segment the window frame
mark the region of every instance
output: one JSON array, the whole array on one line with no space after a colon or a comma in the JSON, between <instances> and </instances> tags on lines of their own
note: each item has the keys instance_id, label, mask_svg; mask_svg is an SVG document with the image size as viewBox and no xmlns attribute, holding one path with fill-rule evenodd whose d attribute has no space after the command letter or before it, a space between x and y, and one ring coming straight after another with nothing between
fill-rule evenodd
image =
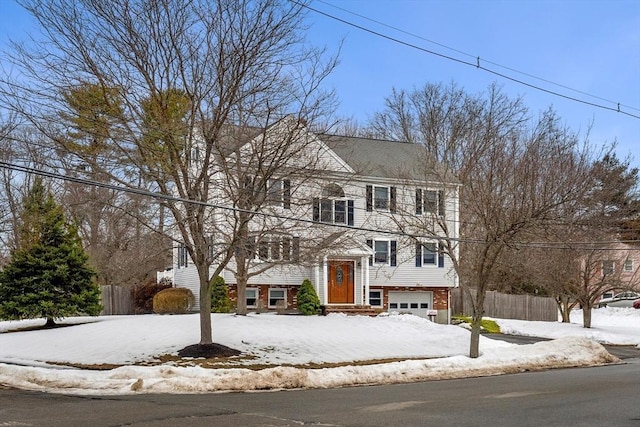
<instances>
[{"instance_id":1,"label":"window frame","mask_svg":"<svg viewBox=\"0 0 640 427\"><path fill-rule=\"evenodd\" d=\"M380 212L396 213L396 187L388 185L366 185L365 197L366 199L366 212L373 212L375 211ZM375 196L378 189L386 189L386 197L383 207L379 202L383 199Z\"/></svg>"},{"instance_id":2,"label":"window frame","mask_svg":"<svg viewBox=\"0 0 640 427\"><path fill-rule=\"evenodd\" d=\"M258 307L259 297L259 288L252 287L250 288L246 288L245 301L246 307L249 308L256 308ZM254 304L249 304L249 292L254 292L254 297L250 299L254 299Z\"/></svg>"},{"instance_id":3,"label":"window frame","mask_svg":"<svg viewBox=\"0 0 640 427\"><path fill-rule=\"evenodd\" d=\"M354 200L345 198L332 198L322 197L322 198L313 198L313 211L312 218L314 222L329 224L335 224L353 226L354 224ZM337 209L338 205L342 205L342 209ZM339 220L339 215L341 216L341 220Z\"/></svg>"},{"instance_id":4,"label":"window frame","mask_svg":"<svg viewBox=\"0 0 640 427\"><path fill-rule=\"evenodd\" d=\"M284 262L295 263L299 261L300 253L300 237L289 235L279 235L277 236L264 236L257 243L252 250L253 255L252 260L258 262Z\"/></svg>"},{"instance_id":5,"label":"window frame","mask_svg":"<svg viewBox=\"0 0 640 427\"><path fill-rule=\"evenodd\" d=\"M369 291L368 302L371 307L383 308L384 304L384 294L382 289L370 289ZM379 297L376 298L372 298L372 293L379 293ZM379 301L379 304L373 304L371 300L375 300Z\"/></svg>"},{"instance_id":6,"label":"window frame","mask_svg":"<svg viewBox=\"0 0 640 427\"><path fill-rule=\"evenodd\" d=\"M181 243L177 248L177 267L180 268L187 268L189 265L189 256L188 251L185 244Z\"/></svg>"},{"instance_id":7,"label":"window frame","mask_svg":"<svg viewBox=\"0 0 640 427\"><path fill-rule=\"evenodd\" d=\"M445 261L444 256L445 255L444 244L441 242L417 242L415 246L415 266L418 268L426 267L429 268L435 267L440 268L444 268ZM433 254L433 258L434 262L425 262L425 249L427 245L431 246L435 249L432 251L428 251Z\"/></svg>"},{"instance_id":8,"label":"window frame","mask_svg":"<svg viewBox=\"0 0 640 427\"><path fill-rule=\"evenodd\" d=\"M375 253L369 257L369 266L389 266L393 267L397 266L397 241L388 239L371 239L367 240L367 244ZM380 262L376 261L376 256L378 252L376 249L376 243L387 243L386 262Z\"/></svg>"},{"instance_id":9,"label":"window frame","mask_svg":"<svg viewBox=\"0 0 640 427\"><path fill-rule=\"evenodd\" d=\"M633 272L634 270L634 260L632 259L626 259L623 264L622 271L625 272Z\"/></svg>"},{"instance_id":10,"label":"window frame","mask_svg":"<svg viewBox=\"0 0 640 427\"><path fill-rule=\"evenodd\" d=\"M615 274L615 261L611 260L603 260L601 263L601 267L602 277L607 276ZM609 265L605 266L605 264L610 264L610 267Z\"/></svg>"},{"instance_id":11,"label":"window frame","mask_svg":"<svg viewBox=\"0 0 640 427\"><path fill-rule=\"evenodd\" d=\"M417 188L415 198L415 213L420 216L425 215L438 216L444 219L445 215L445 198L446 198L444 190L440 190Z\"/></svg>"},{"instance_id":12,"label":"window frame","mask_svg":"<svg viewBox=\"0 0 640 427\"><path fill-rule=\"evenodd\" d=\"M268 307L271 308L277 308L277 301L281 301L280 300L284 301L284 306L286 309L287 305L287 288L269 288L268 293ZM274 298L272 295L273 292L282 292L284 297L280 298ZM272 300L276 300L274 304L272 304Z\"/></svg>"},{"instance_id":13,"label":"window frame","mask_svg":"<svg viewBox=\"0 0 640 427\"><path fill-rule=\"evenodd\" d=\"M275 178L267 180L265 199L264 200L266 205L273 206L281 206L285 209L290 209L291 191L291 183L289 179L278 179Z\"/></svg>"}]
</instances>

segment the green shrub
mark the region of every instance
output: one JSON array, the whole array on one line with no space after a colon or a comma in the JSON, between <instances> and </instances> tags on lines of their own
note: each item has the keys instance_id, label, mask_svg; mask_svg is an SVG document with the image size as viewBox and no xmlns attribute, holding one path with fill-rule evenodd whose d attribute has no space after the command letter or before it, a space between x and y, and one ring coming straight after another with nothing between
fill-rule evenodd
<instances>
[{"instance_id":1,"label":"green shrub","mask_svg":"<svg viewBox=\"0 0 640 427\"><path fill-rule=\"evenodd\" d=\"M168 288L157 293L153 298L153 312L160 314L182 314L188 312L193 307L195 300L193 293L189 289L183 288Z\"/></svg>"},{"instance_id":2,"label":"green shrub","mask_svg":"<svg viewBox=\"0 0 640 427\"><path fill-rule=\"evenodd\" d=\"M490 333L501 333L500 328L498 324L494 321L489 319L482 319L481 324L481 332ZM472 321L471 317L463 316L456 316L452 318L452 323L455 324L466 323L470 325Z\"/></svg>"},{"instance_id":3,"label":"green shrub","mask_svg":"<svg viewBox=\"0 0 640 427\"><path fill-rule=\"evenodd\" d=\"M231 301L228 294L228 288L225 283L224 278L220 276L217 276L211 280L211 311L215 313L227 313L231 311Z\"/></svg>"},{"instance_id":4,"label":"green shrub","mask_svg":"<svg viewBox=\"0 0 640 427\"><path fill-rule=\"evenodd\" d=\"M320 301L316 292L311 283L308 279L305 279L299 289L297 294L297 298L298 310L304 315L317 315L321 313L321 308Z\"/></svg>"},{"instance_id":5,"label":"green shrub","mask_svg":"<svg viewBox=\"0 0 640 427\"><path fill-rule=\"evenodd\" d=\"M143 284L137 286L133 288L132 293L135 314L147 314L153 312L153 297L159 292L165 289L173 287L170 280L163 280L159 283L156 283L154 279Z\"/></svg>"}]
</instances>

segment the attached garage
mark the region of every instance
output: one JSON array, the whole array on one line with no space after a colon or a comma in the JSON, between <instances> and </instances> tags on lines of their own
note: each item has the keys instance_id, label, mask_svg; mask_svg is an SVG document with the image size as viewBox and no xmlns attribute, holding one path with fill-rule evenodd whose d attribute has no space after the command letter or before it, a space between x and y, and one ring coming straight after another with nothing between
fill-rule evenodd
<instances>
[{"instance_id":1,"label":"attached garage","mask_svg":"<svg viewBox=\"0 0 640 427\"><path fill-rule=\"evenodd\" d=\"M433 292L429 291L416 291L412 292L402 291L390 291L388 294L388 311L393 312L408 313L422 317L427 318L435 313L433 309Z\"/></svg>"}]
</instances>

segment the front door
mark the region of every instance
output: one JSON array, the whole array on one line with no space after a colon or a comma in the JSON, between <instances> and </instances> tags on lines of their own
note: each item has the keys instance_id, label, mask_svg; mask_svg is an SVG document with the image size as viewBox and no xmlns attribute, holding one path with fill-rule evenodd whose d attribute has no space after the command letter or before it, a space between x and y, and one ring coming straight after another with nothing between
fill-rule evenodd
<instances>
[{"instance_id":1,"label":"front door","mask_svg":"<svg viewBox=\"0 0 640 427\"><path fill-rule=\"evenodd\" d=\"M329 304L354 303L354 261L329 261L328 268L328 284Z\"/></svg>"}]
</instances>

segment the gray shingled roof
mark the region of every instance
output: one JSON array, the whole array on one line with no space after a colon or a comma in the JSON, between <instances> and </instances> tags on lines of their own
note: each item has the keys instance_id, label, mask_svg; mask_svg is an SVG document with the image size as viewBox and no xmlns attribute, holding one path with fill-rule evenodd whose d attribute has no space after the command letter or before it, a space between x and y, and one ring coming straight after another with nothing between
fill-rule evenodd
<instances>
[{"instance_id":1,"label":"gray shingled roof","mask_svg":"<svg viewBox=\"0 0 640 427\"><path fill-rule=\"evenodd\" d=\"M443 172L444 168L437 166L439 173L433 168L428 168L427 153L424 147L420 144L356 137L348 137L332 135L321 135L320 139L360 175L371 177L435 181L442 181L443 176L447 176L447 181L451 183L458 183L457 179Z\"/></svg>"}]
</instances>

